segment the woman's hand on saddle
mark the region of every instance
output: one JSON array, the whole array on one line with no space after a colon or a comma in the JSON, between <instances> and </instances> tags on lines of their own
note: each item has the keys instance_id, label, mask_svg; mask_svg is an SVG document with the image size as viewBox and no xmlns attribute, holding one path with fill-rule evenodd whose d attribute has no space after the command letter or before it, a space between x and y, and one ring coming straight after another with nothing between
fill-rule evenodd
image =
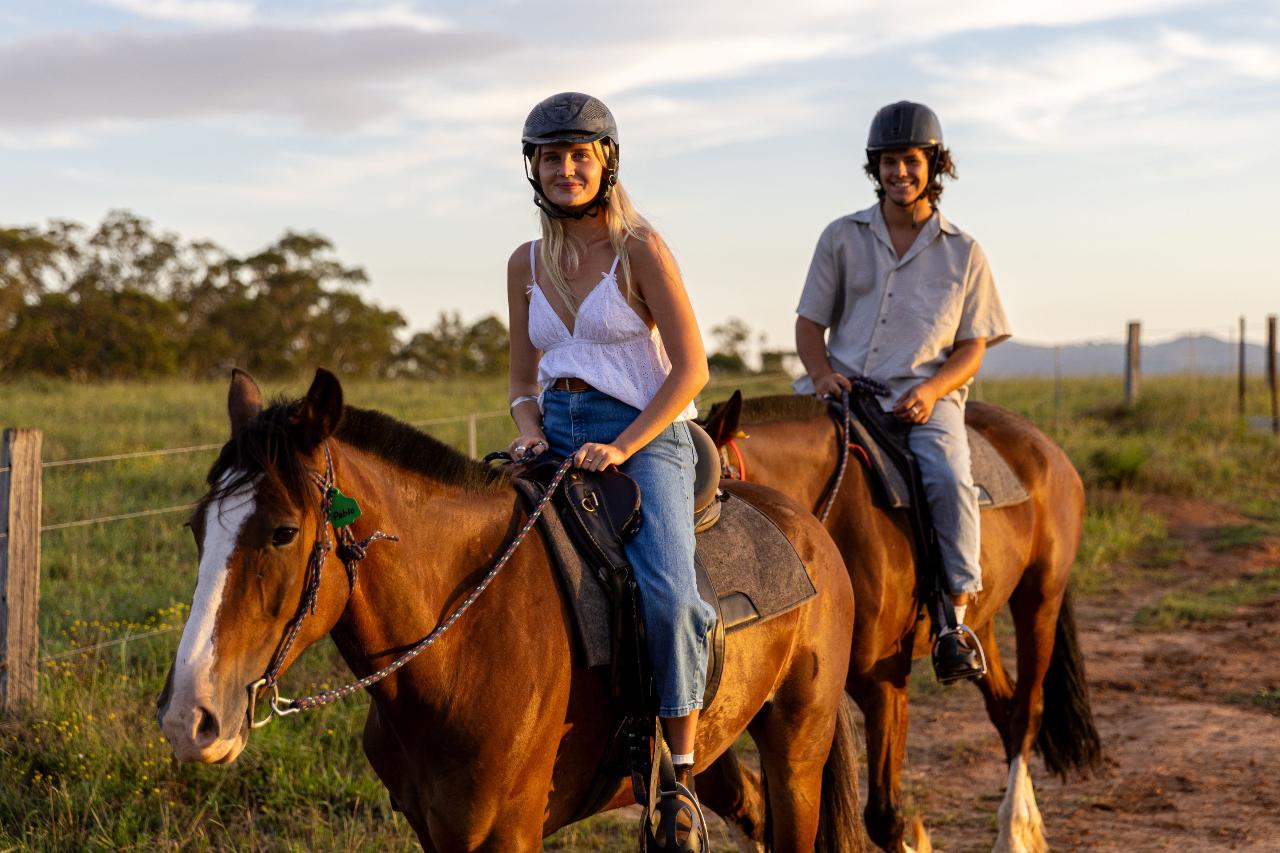
<instances>
[{"instance_id":1,"label":"woman's hand on saddle","mask_svg":"<svg viewBox=\"0 0 1280 853\"><path fill-rule=\"evenodd\" d=\"M589 470L598 471L602 470L610 465L622 465L630 456L615 445L589 442L582 445L575 453L573 458L575 466Z\"/></svg>"},{"instance_id":2,"label":"woman's hand on saddle","mask_svg":"<svg viewBox=\"0 0 1280 853\"><path fill-rule=\"evenodd\" d=\"M850 392L852 387L849 379L837 372L833 371L814 380L815 394L820 397L830 396L835 399L839 399L842 392Z\"/></svg>"},{"instance_id":3,"label":"woman's hand on saddle","mask_svg":"<svg viewBox=\"0 0 1280 853\"><path fill-rule=\"evenodd\" d=\"M927 380L911 388L896 401L892 410L894 415L900 419L915 424L922 424L928 421L940 395Z\"/></svg>"},{"instance_id":4,"label":"woman's hand on saddle","mask_svg":"<svg viewBox=\"0 0 1280 853\"><path fill-rule=\"evenodd\" d=\"M512 441L508 448L508 453L516 463L520 463L528 461L548 450L549 446L546 439L540 432L536 434L522 434Z\"/></svg>"}]
</instances>

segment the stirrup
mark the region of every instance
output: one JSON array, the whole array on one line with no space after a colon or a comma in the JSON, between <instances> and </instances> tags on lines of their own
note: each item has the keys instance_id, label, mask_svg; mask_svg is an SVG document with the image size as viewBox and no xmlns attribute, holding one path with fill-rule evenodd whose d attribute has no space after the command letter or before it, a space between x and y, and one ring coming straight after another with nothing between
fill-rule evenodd
<instances>
[{"instance_id":1,"label":"stirrup","mask_svg":"<svg viewBox=\"0 0 1280 853\"><path fill-rule=\"evenodd\" d=\"M931 657L936 679L941 683L945 684L968 679L978 680L984 677L988 671L988 664L984 649L975 632L963 623L953 628L944 629L940 632L932 648ZM977 658L978 668L956 673L944 673L940 667L940 648L944 639L954 635L967 636L970 641L970 650L974 652Z\"/></svg>"},{"instance_id":2,"label":"stirrup","mask_svg":"<svg viewBox=\"0 0 1280 853\"><path fill-rule=\"evenodd\" d=\"M697 798L685 785L675 782L672 788L663 787L659 791L656 806L650 805L641 826L640 850L644 853L701 853L710 849L707 833L705 815ZM678 825L678 820L683 814L689 822L687 830ZM678 836L682 832L688 832L682 843Z\"/></svg>"}]
</instances>

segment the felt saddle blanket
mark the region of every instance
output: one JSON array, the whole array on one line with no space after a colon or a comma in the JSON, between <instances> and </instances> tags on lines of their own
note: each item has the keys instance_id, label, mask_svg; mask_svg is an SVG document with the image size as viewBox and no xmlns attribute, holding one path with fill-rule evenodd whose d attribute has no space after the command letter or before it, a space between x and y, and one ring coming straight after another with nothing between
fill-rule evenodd
<instances>
[{"instance_id":1,"label":"felt saddle blanket","mask_svg":"<svg viewBox=\"0 0 1280 853\"><path fill-rule=\"evenodd\" d=\"M882 489L887 505L892 508L907 508L911 506L911 490L907 483L908 472L904 472L882 445L882 439L877 437L903 431L903 424L880 409L879 405L869 401L865 405L852 407L850 442L863 448L869 465ZM1013 506L1029 499L1029 494L1008 463L987 438L971 426L967 426L972 475L979 494L979 506L983 509ZM839 421L841 416L837 406L832 415Z\"/></svg>"},{"instance_id":2,"label":"felt saddle blanket","mask_svg":"<svg viewBox=\"0 0 1280 853\"><path fill-rule=\"evenodd\" d=\"M717 610L718 620L712 638L704 706L709 706L717 687L722 666L724 635L790 611L817 594L805 566L788 539L768 517L744 500L723 492L716 499L720 506L718 522L697 535L695 560L699 594ZM606 666L611 663L610 623L611 605L601 582L574 544L560 515L548 509L538 523L559 574L574 622L578 651L586 667ZM538 484L517 478L516 485L530 507L542 496Z\"/></svg>"}]
</instances>

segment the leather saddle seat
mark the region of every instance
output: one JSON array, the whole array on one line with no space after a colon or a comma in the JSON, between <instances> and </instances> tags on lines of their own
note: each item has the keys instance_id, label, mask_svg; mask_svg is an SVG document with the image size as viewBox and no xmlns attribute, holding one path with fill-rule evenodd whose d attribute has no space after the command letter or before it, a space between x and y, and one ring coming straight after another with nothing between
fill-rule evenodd
<instances>
[{"instance_id":1,"label":"leather saddle seat","mask_svg":"<svg viewBox=\"0 0 1280 853\"><path fill-rule=\"evenodd\" d=\"M687 422L697 457L694 487L694 505L695 531L700 533L710 528L719 519L721 502L717 500L720 480L722 475L720 454L709 434L697 423L691 420Z\"/></svg>"}]
</instances>

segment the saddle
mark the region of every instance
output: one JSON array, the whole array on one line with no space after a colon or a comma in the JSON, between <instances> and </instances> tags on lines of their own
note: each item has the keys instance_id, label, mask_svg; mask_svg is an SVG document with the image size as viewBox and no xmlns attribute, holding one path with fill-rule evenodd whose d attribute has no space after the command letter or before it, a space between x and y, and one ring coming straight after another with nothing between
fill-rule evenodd
<instances>
[{"instance_id":1,"label":"saddle","mask_svg":"<svg viewBox=\"0 0 1280 853\"><path fill-rule=\"evenodd\" d=\"M550 504L554 512L544 512L539 523L574 618L578 651L587 667L609 666L609 695L617 726L581 816L591 813L609 798L619 779L632 775L638 802L646 802L648 772L636 773L636 768L651 769L648 744L653 736L657 705L636 584L623 546L644 524L639 489L633 480L615 469L598 472L570 469ZM718 490L718 457L708 436L699 456L717 460L710 503L700 507L695 486L695 510L699 529L695 562L699 595L716 610L717 620L710 639L704 705L709 708L718 690L723 664L726 634L787 612L817 594L800 557L772 521L749 504ZM519 473L514 484L530 508L541 498L560 463L556 460L537 462Z\"/></svg>"},{"instance_id":2,"label":"saddle","mask_svg":"<svg viewBox=\"0 0 1280 853\"><path fill-rule=\"evenodd\" d=\"M914 457L904 445L910 426L885 412L873 401L856 394L850 400L852 420L850 442L861 447L885 505L891 508L909 508L913 502L913 489L909 486ZM1029 499L1029 494L1008 463L983 434L970 426L966 426L974 484L978 490L979 508L990 509L1016 505ZM839 401L828 401L829 411L838 424L842 417ZM885 441L902 445L906 455L883 447Z\"/></svg>"}]
</instances>

